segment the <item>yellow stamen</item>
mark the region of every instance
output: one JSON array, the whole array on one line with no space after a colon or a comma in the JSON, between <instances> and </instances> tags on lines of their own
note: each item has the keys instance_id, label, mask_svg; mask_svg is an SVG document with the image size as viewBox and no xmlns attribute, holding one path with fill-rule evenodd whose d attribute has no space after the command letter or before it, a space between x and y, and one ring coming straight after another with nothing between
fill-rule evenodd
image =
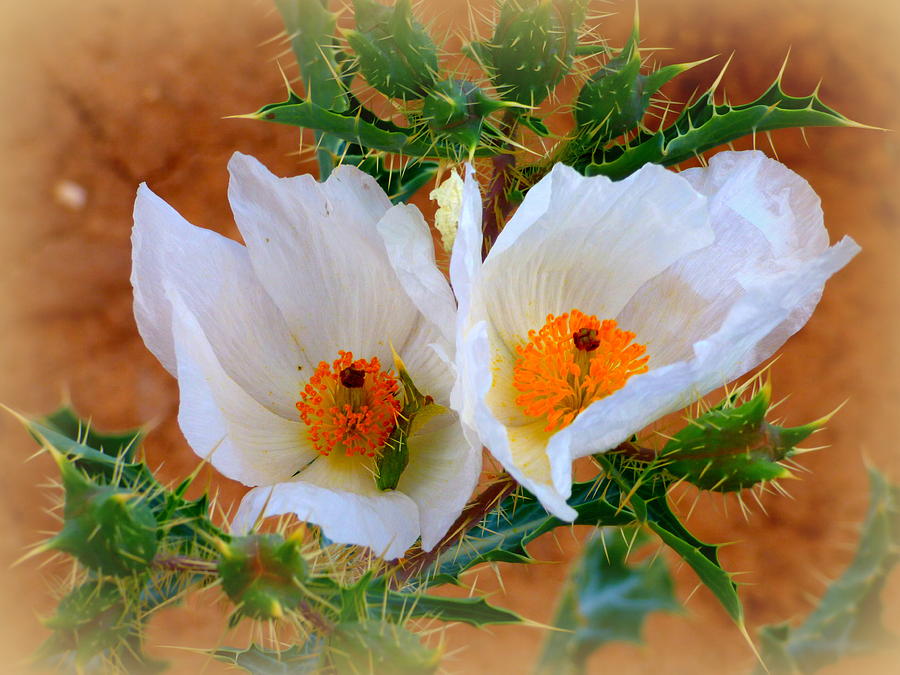
<instances>
[{"instance_id":1,"label":"yellow stamen","mask_svg":"<svg viewBox=\"0 0 900 675\"><path fill-rule=\"evenodd\" d=\"M516 347L518 357L513 372L513 385L521 394L514 400L526 415L546 419L545 431L554 431L569 425L579 413L592 403L622 388L632 375L648 372L646 346L633 342L636 334L618 329L616 320L600 320L574 309L558 317L549 314L543 328L528 331L528 343Z\"/></svg>"}]
</instances>

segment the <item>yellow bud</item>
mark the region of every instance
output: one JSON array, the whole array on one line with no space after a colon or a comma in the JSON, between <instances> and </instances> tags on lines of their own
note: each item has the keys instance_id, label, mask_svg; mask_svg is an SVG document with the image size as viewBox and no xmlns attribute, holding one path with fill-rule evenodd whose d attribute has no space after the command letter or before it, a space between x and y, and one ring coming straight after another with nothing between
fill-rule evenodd
<instances>
[{"instance_id":1,"label":"yellow bud","mask_svg":"<svg viewBox=\"0 0 900 675\"><path fill-rule=\"evenodd\" d=\"M430 192L429 198L437 202L438 208L435 214L435 227L441 235L442 245L447 252L451 251L455 240L462 203L464 182L457 172L452 171L447 179L438 187Z\"/></svg>"}]
</instances>

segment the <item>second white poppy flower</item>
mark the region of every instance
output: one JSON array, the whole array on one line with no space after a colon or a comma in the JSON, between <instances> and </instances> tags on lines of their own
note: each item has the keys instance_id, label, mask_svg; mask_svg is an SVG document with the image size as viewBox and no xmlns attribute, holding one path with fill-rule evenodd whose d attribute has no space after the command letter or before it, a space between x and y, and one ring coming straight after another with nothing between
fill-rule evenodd
<instances>
[{"instance_id":1,"label":"second white poppy flower","mask_svg":"<svg viewBox=\"0 0 900 675\"><path fill-rule=\"evenodd\" d=\"M571 521L576 515L570 505L573 459L611 449L647 425L750 370L769 356L807 321L819 299L826 280L854 256L859 247L848 237L830 249L818 198L805 180L759 152L722 152L705 167L676 173L650 164L618 183L603 177L587 178L560 164L530 190L481 265L481 200L474 178L468 177L450 276L460 304L457 353L460 376L453 403L493 455L556 516Z\"/></svg>"}]
</instances>

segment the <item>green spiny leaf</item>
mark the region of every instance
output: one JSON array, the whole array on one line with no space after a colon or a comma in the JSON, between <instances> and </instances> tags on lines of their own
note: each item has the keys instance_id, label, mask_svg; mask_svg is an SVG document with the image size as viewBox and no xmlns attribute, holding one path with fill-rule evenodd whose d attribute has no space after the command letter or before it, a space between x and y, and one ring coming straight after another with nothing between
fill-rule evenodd
<instances>
[{"instance_id":1,"label":"green spiny leaf","mask_svg":"<svg viewBox=\"0 0 900 675\"><path fill-rule=\"evenodd\" d=\"M402 626L392 623L370 620L343 623L336 627L328 641L327 652L337 675L378 675L385 673L400 675L427 675L436 671L440 661L440 653L423 645L418 636Z\"/></svg>"},{"instance_id":2,"label":"green spiny leaf","mask_svg":"<svg viewBox=\"0 0 900 675\"><path fill-rule=\"evenodd\" d=\"M254 644L245 649L241 649L225 647L217 649L213 654L214 657L256 675L310 675L320 672L323 665L322 638L309 638L302 646L294 646L281 651L268 650Z\"/></svg>"},{"instance_id":3,"label":"green spiny leaf","mask_svg":"<svg viewBox=\"0 0 900 675\"><path fill-rule=\"evenodd\" d=\"M641 132L632 139L607 147L592 146L585 152L585 139L575 139L562 161L574 166L587 175L604 175L616 180L626 177L645 164L651 163L671 166L696 157L709 150L747 135L784 128L825 126L832 127L863 127L825 105L815 93L805 97L791 97L782 90L780 76L765 93L753 102L735 106L725 103L716 104L714 100L715 87L711 88L695 102L685 108L673 124L655 133Z\"/></svg>"},{"instance_id":4,"label":"green spiny leaf","mask_svg":"<svg viewBox=\"0 0 900 675\"><path fill-rule=\"evenodd\" d=\"M786 624L763 627L760 632L763 659L770 673L812 673L842 658L870 650L887 643L888 634L881 622L881 594L887 577L900 558L900 486L889 484L881 473L872 467L869 472L871 494L869 507L854 559L842 575L830 585L816 609L799 626L792 628Z\"/></svg>"},{"instance_id":5,"label":"green spiny leaf","mask_svg":"<svg viewBox=\"0 0 900 675\"><path fill-rule=\"evenodd\" d=\"M87 446L98 450L115 458L119 458L127 463L133 461L135 452L143 440L144 431L140 429L108 433L98 431L88 422L79 417L71 406L62 406L39 421L46 427L52 429L69 438L78 440Z\"/></svg>"},{"instance_id":6,"label":"green spiny leaf","mask_svg":"<svg viewBox=\"0 0 900 675\"><path fill-rule=\"evenodd\" d=\"M641 520L687 563L719 601L732 619L743 629L743 609L737 592L737 588L731 577L721 566L718 559L718 547L707 544L699 540L686 529L670 508L667 497L669 482L655 471L629 464L614 453L605 455L595 455L595 459L609 476L619 484L621 490L628 495L627 502Z\"/></svg>"},{"instance_id":7,"label":"green spiny leaf","mask_svg":"<svg viewBox=\"0 0 900 675\"><path fill-rule=\"evenodd\" d=\"M397 169L391 168L387 163L382 153L365 155L359 154L345 154L342 159L342 163L356 166L374 178L388 195L394 204L407 202L421 188L433 178L439 165L435 162L427 161L411 161L404 163ZM356 145L356 150L363 150Z\"/></svg>"},{"instance_id":8,"label":"green spiny leaf","mask_svg":"<svg viewBox=\"0 0 900 675\"><path fill-rule=\"evenodd\" d=\"M655 557L636 565L629 565L627 559L632 550L646 541L637 529L604 528L587 541L581 555L562 591L554 623L559 630L549 633L537 670L538 673L583 673L587 657L591 652L612 641L640 642L643 623L648 614L655 611L677 611L680 607L673 594L673 583L662 558Z\"/></svg>"},{"instance_id":9,"label":"green spiny leaf","mask_svg":"<svg viewBox=\"0 0 900 675\"><path fill-rule=\"evenodd\" d=\"M411 618L431 617L450 622L459 622L477 626L492 624L520 623L523 619L513 612L492 605L483 598L449 598L429 595L419 591L404 592L390 589L385 578L367 574L353 584L345 586L328 577L312 577L306 585L310 592L328 603L326 613L338 607L338 615L332 618L341 622L374 619L402 623Z\"/></svg>"},{"instance_id":10,"label":"green spiny leaf","mask_svg":"<svg viewBox=\"0 0 900 675\"><path fill-rule=\"evenodd\" d=\"M639 29L636 15L633 29L628 41L621 51L598 71L591 78L582 88L574 109L576 120L583 133L589 135L594 143L600 145L634 128L641 122L653 96L663 85L678 75L706 61L701 61L667 66L648 75L641 74L642 62L639 49Z\"/></svg>"},{"instance_id":11,"label":"green spiny leaf","mask_svg":"<svg viewBox=\"0 0 900 675\"><path fill-rule=\"evenodd\" d=\"M102 662L114 664L120 672L139 673L155 673L164 669L165 664L147 657L143 652L140 625L136 615L127 603L130 593L136 592L132 581L126 585L104 580L90 580L75 588L61 600L55 615L44 622L53 632L38 650L37 657L43 661L61 664L71 660L77 670L83 670L87 665Z\"/></svg>"},{"instance_id":12,"label":"green spiny leaf","mask_svg":"<svg viewBox=\"0 0 900 675\"><path fill-rule=\"evenodd\" d=\"M420 577L420 581L427 584L458 583L461 574L479 564L486 562L532 562L526 548L527 544L542 534L567 523L549 514L534 497L522 490L508 497L492 510L455 545L441 552ZM627 506L619 509L620 490L614 482L601 480L575 483L568 503L579 512L575 524L598 525L628 524L634 521L635 516Z\"/></svg>"},{"instance_id":13,"label":"green spiny leaf","mask_svg":"<svg viewBox=\"0 0 900 675\"><path fill-rule=\"evenodd\" d=\"M347 93L338 68L333 35L336 23L336 15L327 10L327 2L320 0L274 0L281 15L306 88L307 97L318 106L338 112L345 112L349 106ZM333 158L340 150L340 140L317 130L316 135L317 152L320 170L320 180L327 178L333 166Z\"/></svg>"},{"instance_id":14,"label":"green spiny leaf","mask_svg":"<svg viewBox=\"0 0 900 675\"><path fill-rule=\"evenodd\" d=\"M80 471L69 459L56 451L55 455L60 469L65 495L64 524L62 529L47 545L75 556L83 565L110 575L125 576L146 569L155 556L158 545L156 520L149 506L136 494L113 486L97 484Z\"/></svg>"}]
</instances>

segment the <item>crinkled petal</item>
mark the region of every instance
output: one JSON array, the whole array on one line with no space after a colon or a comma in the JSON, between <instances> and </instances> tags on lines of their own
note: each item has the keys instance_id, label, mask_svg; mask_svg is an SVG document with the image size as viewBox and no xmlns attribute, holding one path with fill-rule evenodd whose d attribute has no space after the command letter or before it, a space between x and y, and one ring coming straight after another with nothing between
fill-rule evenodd
<instances>
[{"instance_id":1,"label":"crinkled petal","mask_svg":"<svg viewBox=\"0 0 900 675\"><path fill-rule=\"evenodd\" d=\"M694 343L715 332L744 290L737 278L744 273L769 274L784 270L822 254L829 245L819 200L805 180L779 163L756 151L720 153L712 158L709 167L691 169L681 173L700 192L709 198L710 219L716 236L714 244L687 255L642 286L618 316L619 324L636 333L639 341L647 346L652 368L689 358ZM748 369L768 356L806 322L819 298L820 288L796 308L789 321L774 331L765 350L748 355Z\"/></svg>"},{"instance_id":2,"label":"crinkled petal","mask_svg":"<svg viewBox=\"0 0 900 675\"><path fill-rule=\"evenodd\" d=\"M177 289L170 285L166 290L172 306L172 327L180 397L178 420L183 433L194 451L226 476L248 485L269 485L289 479L295 472L318 454L307 444L305 428L300 422L288 420L262 406L228 375L221 366L197 319L190 311Z\"/></svg>"},{"instance_id":3,"label":"crinkled petal","mask_svg":"<svg viewBox=\"0 0 900 675\"><path fill-rule=\"evenodd\" d=\"M389 261L375 225L390 207L390 202L374 179L353 167L340 167L321 185L308 175L278 179L253 157L236 153L230 162L229 197L237 224L246 243L255 273L281 311L300 348L312 363L334 360L337 350L351 351L360 358L378 357L384 364L391 364L390 344L402 345L420 319L414 303L407 297Z\"/></svg>"},{"instance_id":4,"label":"crinkled petal","mask_svg":"<svg viewBox=\"0 0 900 675\"><path fill-rule=\"evenodd\" d=\"M613 182L604 177L585 178L570 168L558 164L540 183L549 183L551 209L525 225L523 218L505 227L483 265L472 301L473 322L486 317L511 349L527 340L528 331L541 328L549 313L559 315L574 308L606 319L617 315L640 286L683 256L714 241L708 218L706 199L677 174L650 164L623 181ZM541 186L537 199L546 199L547 186ZM539 210L529 208L524 212L530 218Z\"/></svg>"},{"instance_id":5,"label":"crinkled petal","mask_svg":"<svg viewBox=\"0 0 900 675\"><path fill-rule=\"evenodd\" d=\"M439 542L459 515L475 489L481 470L482 462L480 442L473 446L466 438L461 425L455 415L447 413L448 419L439 428L414 435L409 441L410 459L396 489L408 495L418 506L423 550L429 551Z\"/></svg>"},{"instance_id":6,"label":"crinkled petal","mask_svg":"<svg viewBox=\"0 0 900 675\"><path fill-rule=\"evenodd\" d=\"M820 292L827 279L849 262L860 249L852 239L846 237L816 258L796 265L793 269L768 275L745 274L739 279L744 291L716 332L693 345L693 358L661 367L631 378L624 388L588 407L567 427L553 435L547 449L553 471L553 482L559 492L568 498L571 488L571 463L575 458L610 449L655 420L686 405L746 371L747 358L774 330L789 320L799 307L804 307L810 296Z\"/></svg>"},{"instance_id":7,"label":"crinkled petal","mask_svg":"<svg viewBox=\"0 0 900 675\"><path fill-rule=\"evenodd\" d=\"M226 372L259 402L270 410L289 418L296 415L293 404L299 389L298 368L308 368L279 311L255 277L245 247L210 230L194 227L143 184L138 191L134 209L132 285L134 289L134 308L138 328L146 344L170 373L176 373L175 347L172 335L172 309L165 291L167 284L175 287L198 322Z\"/></svg>"},{"instance_id":8,"label":"crinkled petal","mask_svg":"<svg viewBox=\"0 0 900 675\"><path fill-rule=\"evenodd\" d=\"M366 546L385 559L392 559L402 556L419 536L418 510L415 503L406 495L397 491L385 492L374 495L361 495L346 491L327 488L303 482L294 481L253 489L246 494L232 522L232 529L239 533L246 532L261 518L294 513L299 519L319 526L326 537L337 543Z\"/></svg>"}]
</instances>

